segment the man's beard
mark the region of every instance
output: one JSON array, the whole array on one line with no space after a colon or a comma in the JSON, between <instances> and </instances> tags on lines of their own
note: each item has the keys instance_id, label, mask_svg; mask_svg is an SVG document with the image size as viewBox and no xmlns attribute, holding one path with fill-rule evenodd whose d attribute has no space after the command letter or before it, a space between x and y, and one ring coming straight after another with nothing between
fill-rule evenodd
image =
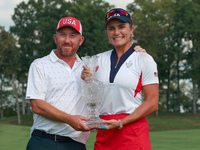
<instances>
[{"instance_id":1,"label":"man's beard","mask_svg":"<svg viewBox=\"0 0 200 150\"><path fill-rule=\"evenodd\" d=\"M63 56L71 56L75 54L76 52L76 51L72 49L73 50L69 52L71 53L65 53L64 49L63 51L62 48L60 48L60 51Z\"/></svg>"}]
</instances>

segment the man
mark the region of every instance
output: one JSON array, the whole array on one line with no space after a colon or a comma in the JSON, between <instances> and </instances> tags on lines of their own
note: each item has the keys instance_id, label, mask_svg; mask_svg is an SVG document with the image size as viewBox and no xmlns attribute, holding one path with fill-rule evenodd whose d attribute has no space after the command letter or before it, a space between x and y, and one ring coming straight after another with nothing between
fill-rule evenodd
<instances>
[{"instance_id":1,"label":"man","mask_svg":"<svg viewBox=\"0 0 200 150\"><path fill-rule=\"evenodd\" d=\"M82 122L90 119L86 117L87 115L87 111L85 105L81 100L80 90L81 74L83 63L76 53L78 49L82 44L84 40L82 33L82 27L80 21L72 17L65 17L60 20L57 27L56 33L53 37L58 49L52 50L50 54L42 58L34 60L32 63L29 70L26 98L29 99L32 107L34 121L31 130L31 137L27 146L27 150L86 150L85 145L89 137L89 132L83 132L92 130Z\"/></svg>"}]
</instances>

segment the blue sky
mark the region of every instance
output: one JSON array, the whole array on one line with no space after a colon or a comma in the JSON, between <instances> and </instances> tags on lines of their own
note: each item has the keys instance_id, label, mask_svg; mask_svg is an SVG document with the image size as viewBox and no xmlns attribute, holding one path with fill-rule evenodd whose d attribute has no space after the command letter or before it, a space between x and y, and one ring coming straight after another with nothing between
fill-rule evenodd
<instances>
[{"instance_id":1,"label":"blue sky","mask_svg":"<svg viewBox=\"0 0 200 150\"><path fill-rule=\"evenodd\" d=\"M28 0L0 0L0 26L2 26L8 31L10 26L13 26L14 24L11 18L11 17L14 13L14 9L17 5L23 1L26 2L28 2ZM127 4L131 3L135 0L104 0L106 1L113 5L115 5L115 7L119 7L125 9L126 9Z\"/></svg>"}]
</instances>

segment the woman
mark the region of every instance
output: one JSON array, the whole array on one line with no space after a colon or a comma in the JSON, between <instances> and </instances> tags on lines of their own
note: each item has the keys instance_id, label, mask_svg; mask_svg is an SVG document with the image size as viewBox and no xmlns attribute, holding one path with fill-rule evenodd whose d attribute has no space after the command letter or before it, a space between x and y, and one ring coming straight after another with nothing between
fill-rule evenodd
<instances>
[{"instance_id":1,"label":"woman","mask_svg":"<svg viewBox=\"0 0 200 150\"><path fill-rule=\"evenodd\" d=\"M147 116L158 110L159 90L157 67L156 63L150 55L142 52L138 53L133 52L134 44L131 43L131 39L134 29L132 26L132 21L129 13L125 10L116 8L109 11L105 17L105 22L106 30L109 41L114 47L114 49L97 55L99 55L98 63L99 67L96 76L104 85L104 92L101 109L100 108L101 117L107 125L96 129L102 129L97 132L96 140L94 148L96 150L150 150L151 148L148 123L146 117ZM84 67L82 78L84 78L90 75L88 68Z\"/></svg>"}]
</instances>

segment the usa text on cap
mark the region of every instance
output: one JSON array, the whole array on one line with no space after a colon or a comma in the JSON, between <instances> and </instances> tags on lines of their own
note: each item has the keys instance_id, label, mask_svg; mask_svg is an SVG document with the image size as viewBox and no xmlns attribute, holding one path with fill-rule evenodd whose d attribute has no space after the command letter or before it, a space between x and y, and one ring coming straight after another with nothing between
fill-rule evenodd
<instances>
[{"instance_id":1,"label":"usa text on cap","mask_svg":"<svg viewBox=\"0 0 200 150\"><path fill-rule=\"evenodd\" d=\"M67 26L71 26L72 27L76 30L82 35L82 26L80 21L75 18L71 17L65 17L61 19L60 20L58 23L58 25L56 31L60 30L62 28Z\"/></svg>"}]
</instances>

